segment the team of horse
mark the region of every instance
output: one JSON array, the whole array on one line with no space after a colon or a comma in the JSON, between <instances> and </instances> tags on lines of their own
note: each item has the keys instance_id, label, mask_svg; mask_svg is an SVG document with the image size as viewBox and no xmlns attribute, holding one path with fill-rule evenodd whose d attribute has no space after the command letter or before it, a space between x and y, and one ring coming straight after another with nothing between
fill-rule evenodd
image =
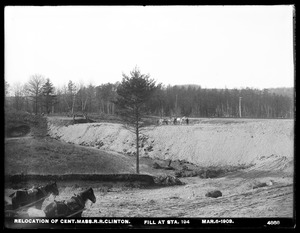
<instances>
[{"instance_id":1,"label":"team of horse","mask_svg":"<svg viewBox=\"0 0 300 233\"><path fill-rule=\"evenodd\" d=\"M59 193L56 182L55 182L39 187L34 187L30 189L21 189L16 191L10 195L9 196L11 199L12 205L12 209L15 210L19 208L27 205L32 204L38 209L41 209L44 200L51 194L56 195L54 196L59 195Z\"/></svg>"},{"instance_id":2,"label":"team of horse","mask_svg":"<svg viewBox=\"0 0 300 233\"><path fill-rule=\"evenodd\" d=\"M34 187L30 189L21 189L16 191L9 196L11 199L11 204L7 203L5 210L6 216L10 217L14 217L21 216L20 212L21 213L30 208L31 212L33 211L37 216L41 216L50 217L81 217L82 213L85 209L86 202L89 200L95 204L96 200L93 189L89 188L83 191L78 193L66 200L56 201L55 199L59 194L58 188L56 182L52 182L44 186L38 187ZM54 197L54 201L46 205L42 211L42 206L46 198L52 194Z\"/></svg>"},{"instance_id":3,"label":"team of horse","mask_svg":"<svg viewBox=\"0 0 300 233\"><path fill-rule=\"evenodd\" d=\"M85 204L89 199L92 203L96 203L96 198L94 194L93 188L89 188L84 191L79 193L80 194L76 194L69 199L61 201L54 201L47 205L44 210L45 216L50 218L57 217L81 217L82 213L85 208Z\"/></svg>"},{"instance_id":4,"label":"team of horse","mask_svg":"<svg viewBox=\"0 0 300 233\"><path fill-rule=\"evenodd\" d=\"M185 117L176 117L162 118L158 119L157 124L160 125L178 125L187 124L187 125L189 124L189 120L188 118L184 116Z\"/></svg>"}]
</instances>

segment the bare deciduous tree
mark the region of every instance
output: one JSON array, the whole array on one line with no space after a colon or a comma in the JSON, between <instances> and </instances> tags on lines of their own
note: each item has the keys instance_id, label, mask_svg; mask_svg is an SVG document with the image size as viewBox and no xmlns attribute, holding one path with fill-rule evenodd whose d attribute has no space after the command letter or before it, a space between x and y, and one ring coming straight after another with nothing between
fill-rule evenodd
<instances>
[{"instance_id":1,"label":"bare deciduous tree","mask_svg":"<svg viewBox=\"0 0 300 233\"><path fill-rule=\"evenodd\" d=\"M45 77L39 74L36 74L31 76L27 84L26 85L26 89L34 103L35 109L35 110L36 115L38 112L38 108L42 91L43 91L43 86L45 82Z\"/></svg>"},{"instance_id":2,"label":"bare deciduous tree","mask_svg":"<svg viewBox=\"0 0 300 233\"><path fill-rule=\"evenodd\" d=\"M23 85L19 82L15 83L14 83L12 87L12 90L14 98L13 105L16 110L21 110L24 104L25 100L25 94L24 85Z\"/></svg>"},{"instance_id":3,"label":"bare deciduous tree","mask_svg":"<svg viewBox=\"0 0 300 233\"><path fill-rule=\"evenodd\" d=\"M69 96L70 96L72 100L72 104L71 113L73 116L74 119L74 114L75 102L76 98L77 88L75 84L75 83L70 80L68 83L68 90Z\"/></svg>"}]
</instances>

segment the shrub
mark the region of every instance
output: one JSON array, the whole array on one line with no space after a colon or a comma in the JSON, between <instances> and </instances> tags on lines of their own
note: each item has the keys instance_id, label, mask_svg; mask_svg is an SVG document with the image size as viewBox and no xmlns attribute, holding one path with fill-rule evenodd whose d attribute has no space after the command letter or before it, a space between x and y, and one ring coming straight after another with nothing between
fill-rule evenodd
<instances>
[{"instance_id":1,"label":"shrub","mask_svg":"<svg viewBox=\"0 0 300 233\"><path fill-rule=\"evenodd\" d=\"M47 122L46 118L40 115L34 115L27 112L21 111L11 110L9 110L5 112L5 128L6 136L7 134L11 128L16 127L23 125L27 125L31 128L31 132L36 136L45 136L47 133Z\"/></svg>"}]
</instances>

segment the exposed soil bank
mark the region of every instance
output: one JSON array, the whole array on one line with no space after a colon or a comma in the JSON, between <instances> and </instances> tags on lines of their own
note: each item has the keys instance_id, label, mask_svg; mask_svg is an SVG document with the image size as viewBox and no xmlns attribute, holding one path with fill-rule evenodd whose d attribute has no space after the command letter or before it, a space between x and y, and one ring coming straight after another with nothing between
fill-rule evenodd
<instances>
[{"instance_id":1,"label":"exposed soil bank","mask_svg":"<svg viewBox=\"0 0 300 233\"><path fill-rule=\"evenodd\" d=\"M220 177L203 179L199 176L193 177L179 177L186 185L176 185L159 188L148 188L136 186L137 182L113 181L102 182L86 180L77 180L71 181L67 179L58 181L59 196L50 196L43 204L43 208L54 200L65 200L88 187L93 187L97 201L93 204L88 202L83 217L166 217L170 218L183 217L217 217L226 218L237 217L254 218L267 217L272 218L283 217L290 218L294 216L295 197L294 192L294 164L293 160L294 140L294 125L292 120L210 119L202 119L199 124L181 125L170 125L148 128L141 140L141 148L142 154L140 171L151 176L155 176L159 173L173 173L177 171L193 172L198 169L205 169L211 166L217 168L244 167L239 165L250 165L241 170L230 172ZM26 174L57 174L90 173L99 174L114 173L122 171L126 174L135 172L134 141L134 136L118 124L100 123L70 125L66 122L49 119L48 124L49 128L48 132L52 137L63 141L46 138L34 138L6 141L6 171L9 167L8 174L18 174L22 171ZM18 188L30 187L51 180L14 183L14 186L6 187L4 196L8 196ZM216 198L207 197L207 193L213 190L219 190L223 195ZM166 169L169 163L166 159L174 160L171 165L175 170ZM97 165L97 170L90 169ZM159 158L154 161L149 158ZM91 146L89 148L78 145ZM31 217L37 217L32 213Z\"/></svg>"},{"instance_id":2,"label":"exposed soil bank","mask_svg":"<svg viewBox=\"0 0 300 233\"><path fill-rule=\"evenodd\" d=\"M259 119L232 119L228 120L224 119L205 119L194 125L167 125L145 128L144 134L141 138L141 156L146 156L154 158L177 160L184 160L201 166L253 164L261 163L261 158L272 155L281 157L288 162L293 159L294 141L294 125L293 120ZM64 126L55 124L50 118L48 125L50 136L67 142L82 145L95 147L104 150L135 155L135 136L120 124L104 123L98 123L80 124Z\"/></svg>"}]
</instances>

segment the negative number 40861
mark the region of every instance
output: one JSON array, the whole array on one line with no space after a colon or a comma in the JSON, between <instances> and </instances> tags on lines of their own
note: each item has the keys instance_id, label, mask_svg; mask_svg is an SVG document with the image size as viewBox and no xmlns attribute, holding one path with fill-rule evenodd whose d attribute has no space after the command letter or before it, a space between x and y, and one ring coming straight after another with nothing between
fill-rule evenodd
<instances>
[{"instance_id":1,"label":"negative number 40861","mask_svg":"<svg viewBox=\"0 0 300 233\"><path fill-rule=\"evenodd\" d=\"M270 225L279 225L280 223L280 221L268 221L267 224Z\"/></svg>"}]
</instances>

